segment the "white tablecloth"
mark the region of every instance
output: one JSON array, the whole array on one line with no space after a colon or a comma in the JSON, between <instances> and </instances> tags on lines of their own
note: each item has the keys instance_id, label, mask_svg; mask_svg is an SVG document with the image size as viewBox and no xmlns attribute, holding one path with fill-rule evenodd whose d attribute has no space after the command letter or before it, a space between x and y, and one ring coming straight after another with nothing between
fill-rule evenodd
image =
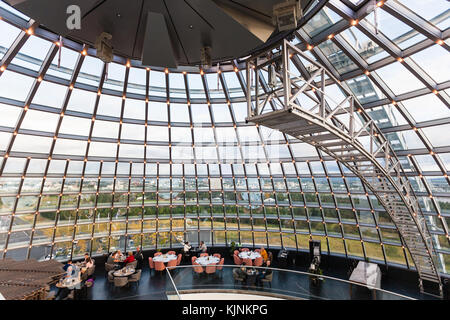
<instances>
[{"instance_id":1,"label":"white tablecloth","mask_svg":"<svg viewBox=\"0 0 450 320\"><path fill-rule=\"evenodd\" d=\"M351 275L349 280L363 284L369 287L377 288L381 288L381 271L378 265L373 263L369 263L362 261L360 261L357 266L353 271Z\"/></svg>"},{"instance_id":2,"label":"white tablecloth","mask_svg":"<svg viewBox=\"0 0 450 320\"><path fill-rule=\"evenodd\" d=\"M245 252L241 252L239 253L239 257L242 259L251 259L253 260L259 257L261 257L261 254L257 252L252 251L249 251Z\"/></svg>"},{"instance_id":3,"label":"white tablecloth","mask_svg":"<svg viewBox=\"0 0 450 320\"><path fill-rule=\"evenodd\" d=\"M204 256L196 259L196 260L194 261L203 266L216 263L216 264L220 262L220 260L218 257L212 256Z\"/></svg>"},{"instance_id":4,"label":"white tablecloth","mask_svg":"<svg viewBox=\"0 0 450 320\"><path fill-rule=\"evenodd\" d=\"M173 254L162 254L164 255L159 255L153 258L153 261L156 262L162 262L167 263L169 261L178 259L177 258L177 256Z\"/></svg>"},{"instance_id":5,"label":"white tablecloth","mask_svg":"<svg viewBox=\"0 0 450 320\"><path fill-rule=\"evenodd\" d=\"M118 270L113 273L114 276L118 277L122 277L129 276L135 273L135 269L133 268L125 268Z\"/></svg>"}]
</instances>

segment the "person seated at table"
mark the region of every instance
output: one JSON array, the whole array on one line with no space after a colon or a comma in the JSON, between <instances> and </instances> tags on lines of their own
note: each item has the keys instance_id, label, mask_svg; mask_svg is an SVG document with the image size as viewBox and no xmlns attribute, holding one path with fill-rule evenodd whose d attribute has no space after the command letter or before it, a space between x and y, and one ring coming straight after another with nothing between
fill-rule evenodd
<instances>
[{"instance_id":1,"label":"person seated at table","mask_svg":"<svg viewBox=\"0 0 450 320\"><path fill-rule=\"evenodd\" d=\"M262 246L260 249L260 253L262 257L264 262L268 260L268 254L264 247Z\"/></svg>"},{"instance_id":2,"label":"person seated at table","mask_svg":"<svg viewBox=\"0 0 450 320\"><path fill-rule=\"evenodd\" d=\"M114 262L121 262L123 255L120 250L117 250L115 255L115 259Z\"/></svg>"},{"instance_id":3,"label":"person seated at table","mask_svg":"<svg viewBox=\"0 0 450 320\"><path fill-rule=\"evenodd\" d=\"M108 256L107 263L110 264L114 264L115 262L116 256L115 258L117 251L115 251L113 252Z\"/></svg>"},{"instance_id":4,"label":"person seated at table","mask_svg":"<svg viewBox=\"0 0 450 320\"><path fill-rule=\"evenodd\" d=\"M89 257L87 257L87 258L83 263L85 267L80 270L82 275L86 273L88 270L90 268L94 266L94 264L93 260Z\"/></svg>"},{"instance_id":5,"label":"person seated at table","mask_svg":"<svg viewBox=\"0 0 450 320\"><path fill-rule=\"evenodd\" d=\"M66 264L63 267L64 271L66 271L66 273L65 277L69 277L73 275L75 272L72 262L72 260L68 260Z\"/></svg>"},{"instance_id":6,"label":"person seated at table","mask_svg":"<svg viewBox=\"0 0 450 320\"><path fill-rule=\"evenodd\" d=\"M85 259L85 266L87 269L92 267L94 266L94 262L90 257L87 257L86 261Z\"/></svg>"},{"instance_id":7,"label":"person seated at table","mask_svg":"<svg viewBox=\"0 0 450 320\"><path fill-rule=\"evenodd\" d=\"M246 281L247 275L247 271L245 265L242 264L240 267L241 268L235 268L233 269L233 273L239 278L243 279L243 281Z\"/></svg>"},{"instance_id":8,"label":"person seated at table","mask_svg":"<svg viewBox=\"0 0 450 320\"><path fill-rule=\"evenodd\" d=\"M88 259L90 259L89 253L85 253L84 256L84 262L83 260L82 265L86 265Z\"/></svg>"},{"instance_id":9,"label":"person seated at table","mask_svg":"<svg viewBox=\"0 0 450 320\"><path fill-rule=\"evenodd\" d=\"M136 253L135 253L134 257L137 262L136 270L137 269L142 269L143 261L144 261L144 257L141 248L140 250L140 246L139 245L136 249Z\"/></svg>"},{"instance_id":10,"label":"person seated at table","mask_svg":"<svg viewBox=\"0 0 450 320\"><path fill-rule=\"evenodd\" d=\"M272 274L272 270L270 269L262 269L257 276L256 280L256 284L258 285L262 285L262 281L261 280L265 278L271 274ZM266 260L268 261L264 262L263 266L268 268L271 265L270 260Z\"/></svg>"},{"instance_id":11,"label":"person seated at table","mask_svg":"<svg viewBox=\"0 0 450 320\"><path fill-rule=\"evenodd\" d=\"M207 247L205 243L203 242L205 241L201 241L200 243L200 247L199 248L202 253L206 253L207 251Z\"/></svg>"},{"instance_id":12,"label":"person seated at table","mask_svg":"<svg viewBox=\"0 0 450 320\"><path fill-rule=\"evenodd\" d=\"M128 252L128 257L123 261L123 265L125 266L129 263L135 261L135 258L132 251Z\"/></svg>"}]
</instances>

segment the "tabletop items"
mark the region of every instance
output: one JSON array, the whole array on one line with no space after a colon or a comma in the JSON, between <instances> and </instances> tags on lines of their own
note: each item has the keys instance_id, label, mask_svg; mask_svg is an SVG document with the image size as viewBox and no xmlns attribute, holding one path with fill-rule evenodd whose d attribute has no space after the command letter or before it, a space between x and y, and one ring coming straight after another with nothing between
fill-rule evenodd
<instances>
[{"instance_id":1,"label":"tabletop items","mask_svg":"<svg viewBox=\"0 0 450 320\"><path fill-rule=\"evenodd\" d=\"M75 289L80 289L81 287L81 279L78 277L68 277L66 278L61 278L59 282L56 285L56 287L61 288L66 288L70 290Z\"/></svg>"},{"instance_id":2,"label":"tabletop items","mask_svg":"<svg viewBox=\"0 0 450 320\"><path fill-rule=\"evenodd\" d=\"M67 277L62 277L56 285L59 288L66 288L70 290L75 289L80 289L82 280L81 279L81 270L80 265L82 264L77 263L73 265L73 274Z\"/></svg>"},{"instance_id":3,"label":"tabletop items","mask_svg":"<svg viewBox=\"0 0 450 320\"><path fill-rule=\"evenodd\" d=\"M251 259L253 260L262 256L261 255L259 252L251 251L241 251L238 256L242 259Z\"/></svg>"},{"instance_id":4,"label":"tabletop items","mask_svg":"<svg viewBox=\"0 0 450 320\"><path fill-rule=\"evenodd\" d=\"M212 256L203 256L196 259L195 262L203 266L206 266L212 264L216 264L220 262L220 260L218 257Z\"/></svg>"},{"instance_id":5,"label":"tabletop items","mask_svg":"<svg viewBox=\"0 0 450 320\"><path fill-rule=\"evenodd\" d=\"M113 273L114 276L117 277L127 277L135 273L135 269L131 267L125 267L121 269L114 272Z\"/></svg>"},{"instance_id":6,"label":"tabletop items","mask_svg":"<svg viewBox=\"0 0 450 320\"><path fill-rule=\"evenodd\" d=\"M176 260L177 259L177 255L173 254L161 254L163 255L154 256L153 259L154 262L162 262L166 263L172 260Z\"/></svg>"}]
</instances>

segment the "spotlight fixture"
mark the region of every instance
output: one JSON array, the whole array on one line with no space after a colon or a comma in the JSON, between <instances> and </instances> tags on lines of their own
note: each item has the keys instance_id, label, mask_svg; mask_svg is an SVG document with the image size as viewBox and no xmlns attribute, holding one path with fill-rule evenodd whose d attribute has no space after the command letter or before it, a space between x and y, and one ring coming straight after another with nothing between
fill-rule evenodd
<instances>
[{"instance_id":1,"label":"spotlight fixture","mask_svg":"<svg viewBox=\"0 0 450 320\"><path fill-rule=\"evenodd\" d=\"M111 43L112 35L108 33L104 32L102 32L97 38L95 43L95 47L97 51L97 57L103 61L103 62L108 63L112 62L113 58L113 49Z\"/></svg>"},{"instance_id":2,"label":"spotlight fixture","mask_svg":"<svg viewBox=\"0 0 450 320\"><path fill-rule=\"evenodd\" d=\"M273 6L273 17L272 15L273 24L277 26L279 31L289 30L297 28L297 21L303 16L303 12L299 1L293 0L289 0L284 2L283 2Z\"/></svg>"},{"instance_id":3,"label":"spotlight fixture","mask_svg":"<svg viewBox=\"0 0 450 320\"><path fill-rule=\"evenodd\" d=\"M205 46L201 48L201 66L206 69L208 69L212 67L211 48L212 47L206 46Z\"/></svg>"}]
</instances>

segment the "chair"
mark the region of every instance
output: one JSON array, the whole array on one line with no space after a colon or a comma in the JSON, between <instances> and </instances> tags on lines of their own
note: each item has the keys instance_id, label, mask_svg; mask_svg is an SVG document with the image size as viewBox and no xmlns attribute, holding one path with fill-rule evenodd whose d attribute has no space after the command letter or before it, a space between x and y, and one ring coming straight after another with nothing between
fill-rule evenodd
<instances>
[{"instance_id":1,"label":"chair","mask_svg":"<svg viewBox=\"0 0 450 320\"><path fill-rule=\"evenodd\" d=\"M254 266L260 267L261 265L262 267L263 262L263 258L261 257L257 257L256 259L255 257Z\"/></svg>"},{"instance_id":2,"label":"chair","mask_svg":"<svg viewBox=\"0 0 450 320\"><path fill-rule=\"evenodd\" d=\"M220 262L217 264L216 269L218 271L220 271L220 274L222 278L223 272L224 258L221 258Z\"/></svg>"},{"instance_id":3,"label":"chair","mask_svg":"<svg viewBox=\"0 0 450 320\"><path fill-rule=\"evenodd\" d=\"M131 267L135 269L136 269L138 261L137 263L137 260L136 260L128 263L127 263L126 267Z\"/></svg>"},{"instance_id":4,"label":"chair","mask_svg":"<svg viewBox=\"0 0 450 320\"><path fill-rule=\"evenodd\" d=\"M244 265L249 266L253 266L253 264L252 259L246 258L244 259L242 259Z\"/></svg>"},{"instance_id":5,"label":"chair","mask_svg":"<svg viewBox=\"0 0 450 320\"><path fill-rule=\"evenodd\" d=\"M233 254L234 263L237 265L241 265L242 263L242 259L235 254L234 256Z\"/></svg>"},{"instance_id":6,"label":"chair","mask_svg":"<svg viewBox=\"0 0 450 320\"><path fill-rule=\"evenodd\" d=\"M200 257L207 256L208 256L208 253L202 253L201 252Z\"/></svg>"},{"instance_id":7,"label":"chair","mask_svg":"<svg viewBox=\"0 0 450 320\"><path fill-rule=\"evenodd\" d=\"M173 269L169 269L169 271L175 271L175 268L172 267L176 267L177 265L177 261L175 258L174 260L170 260L167 262L167 266L168 268L172 268Z\"/></svg>"},{"instance_id":8,"label":"chair","mask_svg":"<svg viewBox=\"0 0 450 320\"><path fill-rule=\"evenodd\" d=\"M88 270L87 270L83 273L82 273L80 277L81 281L84 281L88 279Z\"/></svg>"},{"instance_id":9,"label":"chair","mask_svg":"<svg viewBox=\"0 0 450 320\"><path fill-rule=\"evenodd\" d=\"M170 251L169 251L166 253L170 255L171 254L175 255L176 253L176 252L172 250Z\"/></svg>"},{"instance_id":10,"label":"chair","mask_svg":"<svg viewBox=\"0 0 450 320\"><path fill-rule=\"evenodd\" d=\"M267 275L263 278L261 280L262 283L266 282L267 283L268 283L271 288L271 284L273 277L273 273L272 273L268 275Z\"/></svg>"},{"instance_id":11,"label":"chair","mask_svg":"<svg viewBox=\"0 0 450 320\"><path fill-rule=\"evenodd\" d=\"M162 252L156 252L154 255L154 257L161 255L162 255Z\"/></svg>"},{"instance_id":12,"label":"chair","mask_svg":"<svg viewBox=\"0 0 450 320\"><path fill-rule=\"evenodd\" d=\"M112 270L107 273L108 282L110 286L114 283L114 278L115 278L113 274L114 272L114 270Z\"/></svg>"},{"instance_id":13,"label":"chair","mask_svg":"<svg viewBox=\"0 0 450 320\"><path fill-rule=\"evenodd\" d=\"M116 288L120 287L124 287L124 286L128 285L128 278L126 277L114 277L114 287Z\"/></svg>"},{"instance_id":14,"label":"chair","mask_svg":"<svg viewBox=\"0 0 450 320\"><path fill-rule=\"evenodd\" d=\"M152 269L156 268L155 267L154 263L153 258L149 257L149 262L150 274L152 270Z\"/></svg>"},{"instance_id":15,"label":"chair","mask_svg":"<svg viewBox=\"0 0 450 320\"><path fill-rule=\"evenodd\" d=\"M191 263L194 264L197 258L198 257L194 256L191 258Z\"/></svg>"},{"instance_id":16,"label":"chair","mask_svg":"<svg viewBox=\"0 0 450 320\"><path fill-rule=\"evenodd\" d=\"M199 264L194 262L193 264L194 266L193 268L194 272L198 274L199 275L203 273L204 272L203 267Z\"/></svg>"},{"instance_id":17,"label":"chair","mask_svg":"<svg viewBox=\"0 0 450 320\"><path fill-rule=\"evenodd\" d=\"M114 270L115 266L115 264L105 263L105 267L106 275L109 271Z\"/></svg>"},{"instance_id":18,"label":"chair","mask_svg":"<svg viewBox=\"0 0 450 320\"><path fill-rule=\"evenodd\" d=\"M213 256L218 258L221 259L221 254L217 253L216 253L214 254L213 255Z\"/></svg>"},{"instance_id":19,"label":"chair","mask_svg":"<svg viewBox=\"0 0 450 320\"><path fill-rule=\"evenodd\" d=\"M189 251L185 252L184 250L183 252L183 256L182 261L185 261L191 257L191 252Z\"/></svg>"},{"instance_id":20,"label":"chair","mask_svg":"<svg viewBox=\"0 0 450 320\"><path fill-rule=\"evenodd\" d=\"M216 271L216 264L214 263L212 264L210 264L206 266L205 271L206 274L214 274Z\"/></svg>"},{"instance_id":21,"label":"chair","mask_svg":"<svg viewBox=\"0 0 450 320\"><path fill-rule=\"evenodd\" d=\"M138 270L128 278L128 282L131 283L137 283L138 286L139 284L142 272L142 270L140 269Z\"/></svg>"},{"instance_id":22,"label":"chair","mask_svg":"<svg viewBox=\"0 0 450 320\"><path fill-rule=\"evenodd\" d=\"M88 268L86 272L88 277L90 277L94 275L95 271L95 263L92 267Z\"/></svg>"},{"instance_id":23,"label":"chair","mask_svg":"<svg viewBox=\"0 0 450 320\"><path fill-rule=\"evenodd\" d=\"M165 266L163 262L157 261L155 263L154 261L155 267L155 271L163 271L165 270Z\"/></svg>"},{"instance_id":24,"label":"chair","mask_svg":"<svg viewBox=\"0 0 450 320\"><path fill-rule=\"evenodd\" d=\"M180 254L178 254L176 262L177 262L177 266L181 264L182 256L181 252Z\"/></svg>"}]
</instances>

